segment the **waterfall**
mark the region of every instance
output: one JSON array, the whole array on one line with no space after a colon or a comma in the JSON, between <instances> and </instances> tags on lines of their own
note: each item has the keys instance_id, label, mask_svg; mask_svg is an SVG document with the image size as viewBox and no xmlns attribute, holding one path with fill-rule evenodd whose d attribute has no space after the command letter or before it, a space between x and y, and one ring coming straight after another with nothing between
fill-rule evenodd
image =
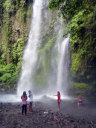
<instances>
[{"instance_id":1,"label":"waterfall","mask_svg":"<svg viewBox=\"0 0 96 128\"><path fill-rule=\"evenodd\" d=\"M31 24L29 36L27 45L24 52L23 59L23 64L21 73L19 83L18 81L17 95L21 95L24 90L29 91L27 90L32 89L32 77L33 73L37 58L37 48L39 43L40 37L40 27L42 19L41 16L42 12L42 8L43 0L35 0L33 6L32 21L31 19L32 23Z\"/></svg>"},{"instance_id":2,"label":"waterfall","mask_svg":"<svg viewBox=\"0 0 96 128\"><path fill-rule=\"evenodd\" d=\"M60 91L62 96L64 96L65 99L68 99L68 92L67 94L68 88L68 73L69 59L68 55L69 51L69 42L70 36L69 36L66 38L63 37L64 32L63 32L62 28L64 28L63 20L62 17L60 18L57 17L57 12L52 12L47 8L49 1L49 0L43 1L45 0L35 0L33 4L32 15L30 30L28 40L27 45L24 51L23 58L23 63L21 71L20 78L18 82L17 89L17 95L3 95L3 96L0 100L0 101L5 102L12 102L19 101L22 93L24 91L28 92L28 90L32 90L33 95L35 95L34 98L36 100L45 95L49 96L47 97L56 98L56 97L52 96L58 92L56 91ZM41 81L45 80L47 82L42 86L35 82L35 75L38 75L40 79L42 75L42 77ZM46 52L46 48L44 49L44 46L47 46L47 44L53 37L57 38L47 52ZM43 49L44 50L38 57L38 51L40 50L39 48ZM47 59L48 67L46 65L46 57ZM46 69L48 68L48 72L46 72ZM46 55L50 54L50 56L48 56ZM41 44L41 48L40 46Z\"/></svg>"},{"instance_id":3,"label":"waterfall","mask_svg":"<svg viewBox=\"0 0 96 128\"><path fill-rule=\"evenodd\" d=\"M51 67L50 72L49 83L49 87L47 93L50 98L50 94L51 95L57 92L58 91L60 91L61 94L64 99L69 99L68 94L69 83L68 80L68 73L70 61L69 54L69 49L70 35L67 36L69 37L64 38L62 32L62 30L60 30L58 34L58 37L55 45L52 50L51 57ZM57 54L54 58L54 53L55 55L57 52ZM61 27L62 29L62 24Z\"/></svg>"},{"instance_id":4,"label":"waterfall","mask_svg":"<svg viewBox=\"0 0 96 128\"><path fill-rule=\"evenodd\" d=\"M69 57L68 53L69 49L69 42L70 36L66 37L68 38L64 38L64 40L60 43L59 41L58 48L59 58L58 59L58 63L57 78L57 90L64 94L64 95L68 95L67 94L68 89L67 91L68 88L68 73L69 61Z\"/></svg>"},{"instance_id":5,"label":"waterfall","mask_svg":"<svg viewBox=\"0 0 96 128\"><path fill-rule=\"evenodd\" d=\"M48 90L47 92L48 96L53 94L57 92L58 91L60 91L62 95L66 98L68 97L68 87L69 89L68 85L69 87L68 77L68 73L70 61L69 54L69 47L70 35L67 35L69 36L65 38L64 36L63 38L64 30L61 28L64 28L64 25L62 15L61 18L58 19L59 23L60 23L59 30L56 42L52 50L51 55L51 63L50 70L49 85ZM66 31L65 32L66 34Z\"/></svg>"}]
</instances>

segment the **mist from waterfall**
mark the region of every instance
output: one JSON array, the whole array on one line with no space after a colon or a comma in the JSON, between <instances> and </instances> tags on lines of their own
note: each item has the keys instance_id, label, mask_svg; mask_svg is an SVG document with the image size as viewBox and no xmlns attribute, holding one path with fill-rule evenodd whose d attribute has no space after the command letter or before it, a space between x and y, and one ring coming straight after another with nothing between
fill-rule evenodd
<instances>
[{"instance_id":1,"label":"mist from waterfall","mask_svg":"<svg viewBox=\"0 0 96 128\"><path fill-rule=\"evenodd\" d=\"M68 98L68 92L69 84L68 80L69 68L70 61L68 60L70 60L69 55L69 49L70 35L68 35L65 39L63 36L62 30L60 30L58 34L58 37L55 45L52 50L51 57L51 66L50 70L49 85L48 92L49 94L53 94L57 92L58 91L60 91L63 97ZM62 25L61 23L61 27L62 29ZM55 55L57 56L54 56Z\"/></svg>"},{"instance_id":2,"label":"mist from waterfall","mask_svg":"<svg viewBox=\"0 0 96 128\"><path fill-rule=\"evenodd\" d=\"M61 92L62 95L67 96L68 96L68 74L69 60L70 59L69 56L69 47L70 35L66 36L68 37L63 37L64 32L65 31L61 29L64 27L63 19L61 15L60 22L60 27L61 27L59 32L58 35L57 42L56 46L57 44L58 55L57 60L58 58L57 63L57 69L56 84L56 90Z\"/></svg>"},{"instance_id":3,"label":"mist from waterfall","mask_svg":"<svg viewBox=\"0 0 96 128\"><path fill-rule=\"evenodd\" d=\"M57 99L53 95L57 93L57 91L60 91L62 96L65 96L61 98L68 99L70 98L66 97L67 96L68 96L68 76L69 56L69 44L70 36L66 37L67 38L63 37L64 33L63 29L61 28L64 28L63 19L59 17L57 17L57 12L52 12L47 8L48 6L49 0L34 0L32 11L32 15L31 22L30 31L28 39L27 45L25 48L23 56L23 63L21 71L20 78L18 82L17 91L17 95L3 95L2 99L0 99L0 101L5 102L15 102L20 101L20 98L23 91L29 92L27 91L31 89L34 96L34 100L38 100L43 96L45 95L51 98ZM54 38L52 37L56 37L56 39L49 52L51 53L43 52L42 53L42 54L38 54L38 51L40 50L40 46L41 44L41 49L43 49L45 44L46 46L49 40ZM37 77L41 78L42 75L42 81L44 80L47 82L43 85L39 83L36 83L35 78L37 81L39 80L34 77L38 76ZM46 71L47 69L46 62L46 58L50 60L47 61L51 62L49 64L48 72ZM50 31L50 27L52 27L52 32ZM50 57L48 58L47 54L50 54ZM40 72L42 71L43 73Z\"/></svg>"},{"instance_id":4,"label":"mist from waterfall","mask_svg":"<svg viewBox=\"0 0 96 128\"><path fill-rule=\"evenodd\" d=\"M49 84L48 91L49 95L56 93L58 91L60 91L62 95L66 98L68 97L68 92L69 84L68 80L69 70L70 59L69 56L69 52L70 48L69 50L70 35L69 35L66 37L64 37L64 25L62 15L61 18L59 16L58 20L60 24L59 27L58 36L57 34L57 39L51 53L51 57L50 72L49 78L48 82L49 80ZM66 33L66 30L65 31Z\"/></svg>"},{"instance_id":5,"label":"mist from waterfall","mask_svg":"<svg viewBox=\"0 0 96 128\"><path fill-rule=\"evenodd\" d=\"M28 91L28 90L32 89L32 77L34 70L34 68L36 63L37 57L37 52L38 44L40 40L40 29L42 18L41 16L42 12L42 8L43 0L35 0L33 6L32 21L31 19L32 23L31 24L29 36L27 45L24 52L23 60L23 64L21 73L19 83L18 81L17 95L21 95L24 90Z\"/></svg>"},{"instance_id":6,"label":"mist from waterfall","mask_svg":"<svg viewBox=\"0 0 96 128\"><path fill-rule=\"evenodd\" d=\"M57 78L57 90L61 92L63 95L67 95L68 89L68 75L69 61L69 54L68 56L69 48L69 41L70 37L69 36L66 38L64 38L62 42L58 44L58 52L59 54L58 63Z\"/></svg>"}]
</instances>

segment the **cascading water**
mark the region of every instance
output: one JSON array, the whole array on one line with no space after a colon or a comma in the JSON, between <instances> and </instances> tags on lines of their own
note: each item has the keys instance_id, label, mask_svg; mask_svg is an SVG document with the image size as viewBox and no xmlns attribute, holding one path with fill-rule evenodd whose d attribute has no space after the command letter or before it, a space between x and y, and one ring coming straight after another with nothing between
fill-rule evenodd
<instances>
[{"instance_id":1,"label":"cascading water","mask_svg":"<svg viewBox=\"0 0 96 128\"><path fill-rule=\"evenodd\" d=\"M58 91L60 91L63 96L63 97L68 99L68 84L69 86L68 79L68 72L69 62L70 64L69 59L70 61L69 54L69 45L70 35L67 36L69 37L64 38L63 36L64 32L62 28L64 28L64 26L62 16L60 16L62 17L58 19L58 20L60 24L59 30L56 43L55 44L52 50L51 55L51 65L50 70L49 85L48 92L50 96L51 93L51 95L57 92Z\"/></svg>"},{"instance_id":2,"label":"cascading water","mask_svg":"<svg viewBox=\"0 0 96 128\"><path fill-rule=\"evenodd\" d=\"M24 90L29 91L27 90L32 89L32 78L34 67L36 63L37 57L37 49L40 38L40 28L42 17L41 19L42 9L43 0L35 0L34 3L33 8L32 21L29 35L28 42L27 46L24 52L23 61L22 71L21 74L19 82L18 81L17 95L21 95Z\"/></svg>"},{"instance_id":3,"label":"cascading water","mask_svg":"<svg viewBox=\"0 0 96 128\"><path fill-rule=\"evenodd\" d=\"M49 96L57 92L58 91L60 91L61 94L64 99L71 99L68 96L68 85L69 87L68 79L68 70L70 62L69 59L70 61L69 54L69 44L70 36L69 34L67 38L64 38L63 35L62 30L60 30L58 34L57 42L53 49L51 57L51 68L49 81L48 96L51 97ZM58 55L55 57L54 58L54 53L55 55L57 51ZM63 25L61 21L61 27L62 29L62 25Z\"/></svg>"},{"instance_id":4,"label":"cascading water","mask_svg":"<svg viewBox=\"0 0 96 128\"><path fill-rule=\"evenodd\" d=\"M61 43L61 45L59 42L58 46L59 44L58 48L59 56L58 60L59 59L58 63L57 78L57 90L58 90L62 93L64 94L62 95L67 95L67 90L68 92L67 88L68 90L68 74L69 60L68 51L69 53L69 41L70 37L68 35L68 37L64 39Z\"/></svg>"},{"instance_id":5,"label":"cascading water","mask_svg":"<svg viewBox=\"0 0 96 128\"><path fill-rule=\"evenodd\" d=\"M31 91L35 94L34 95L39 94L39 99L41 95L46 95L52 98L57 98L52 96L54 95L52 94L56 94L57 91L60 91L63 96L64 93L64 98L67 94L67 91L68 83L67 79L68 75L68 63L69 59L68 56L69 36L66 38L63 37L63 33L62 30L63 26L62 17L60 21L59 20L54 13L50 12L47 8L49 1L49 0L44 1L42 0L35 0L33 6L32 17L32 21L27 45L24 52L23 59L23 64L20 77L17 88L17 95L3 95L2 99L0 99L0 101L5 102L14 102L19 100L23 91L33 90ZM58 36L58 37L54 44L49 52L50 52L50 58L48 58L47 57L45 53L42 53L42 55L40 55L40 61L38 60L38 51L39 43L45 43L45 46L48 41L48 37L50 41L50 36L52 39L55 35L56 37L58 32ZM38 88L38 86L34 81L34 75L41 75L39 71L37 74L35 74L37 69L45 69L41 71L43 72L44 70L44 73L42 73L42 78L44 79L46 75L46 85L43 86L43 88L41 84ZM46 60L46 58L50 60L50 62L48 72L50 73L45 73L46 70L45 70L47 67L45 62ZM53 31L51 33L50 28L51 27L53 27ZM35 99L38 98L38 95L37 96L37 97L35 95ZM57 24L54 24L53 26L53 22ZM40 48L43 48L43 45L41 45L42 47ZM49 38L48 36L49 34Z\"/></svg>"}]
</instances>

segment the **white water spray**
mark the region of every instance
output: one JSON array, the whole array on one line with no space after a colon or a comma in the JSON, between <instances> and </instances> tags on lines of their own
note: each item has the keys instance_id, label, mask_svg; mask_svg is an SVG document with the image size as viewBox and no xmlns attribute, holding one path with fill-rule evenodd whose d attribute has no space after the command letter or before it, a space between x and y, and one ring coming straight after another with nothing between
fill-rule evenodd
<instances>
[{"instance_id":1,"label":"white water spray","mask_svg":"<svg viewBox=\"0 0 96 128\"><path fill-rule=\"evenodd\" d=\"M57 59L59 59L58 63L57 78L57 90L61 92L62 93L64 93L64 95L68 95L67 94L68 89L67 91L68 87L68 73L69 59L68 53L69 49L69 42L70 36L68 36L68 37L64 39L61 43L58 44L58 48L59 58Z\"/></svg>"},{"instance_id":2,"label":"white water spray","mask_svg":"<svg viewBox=\"0 0 96 128\"><path fill-rule=\"evenodd\" d=\"M70 97L68 95L68 85L69 87L68 83L69 85L68 79L68 75L69 61L70 57L69 59L69 48L70 36L69 34L67 38L63 38L62 31L59 31L57 42L53 49L54 51L52 52L51 65L52 72L51 72L49 80L50 81L49 85L50 84L48 91L47 90L48 97L53 97L53 98L55 97L51 95L54 94L56 94L58 90L59 91L60 91L62 98L63 99L70 99ZM54 52L55 54L57 50L58 52L58 56L54 57Z\"/></svg>"},{"instance_id":3,"label":"white water spray","mask_svg":"<svg viewBox=\"0 0 96 128\"><path fill-rule=\"evenodd\" d=\"M33 7L32 20L27 46L24 52L23 59L23 64L21 73L19 83L18 81L17 95L3 95L1 99L0 100L2 102L14 102L22 100L20 98L23 91L27 91L31 89L33 90L33 84L34 86L32 79L33 79L34 71L36 65L37 57L37 52L40 39L41 35L40 30L41 30L42 14L42 10L43 4L44 6L43 0L35 0L34 3ZM57 42L54 48L53 53L54 54L54 50L56 53L58 50L58 55L56 56L56 60L58 60L58 62L54 61L54 56L55 55L50 56L53 57L50 59L54 62L50 64L53 66L51 67L53 72L53 75L51 71L50 74L50 79L52 76L52 82L50 82L51 90L49 91L45 89L43 93L34 97L34 101L35 100L39 99L38 100L44 96L45 95L50 98L56 99L58 97L54 97L53 94L56 94L57 91L60 91L62 94L64 91L64 97L61 97L68 100L68 97L65 96L67 91L67 87L66 89L67 84L67 80L68 70L66 69L68 60L68 53L69 35L68 38L63 39L63 35L61 31L58 36ZM62 25L63 25L61 22L61 26L60 29L62 29ZM48 82L51 81L49 78ZM60 21L62 22L62 20ZM56 67L55 65L56 63Z\"/></svg>"},{"instance_id":4,"label":"white water spray","mask_svg":"<svg viewBox=\"0 0 96 128\"><path fill-rule=\"evenodd\" d=\"M64 26L62 17L62 15L60 19L58 19L60 23L60 27L57 40L52 50L51 57L51 67L50 74L49 83L49 87L47 92L51 95L57 92L58 91L60 91L61 95L65 98L63 99L68 99L68 76L69 60L70 60L69 55L69 49L70 35L67 35L69 36L65 38L63 37L64 31L62 28L64 28Z\"/></svg>"},{"instance_id":5,"label":"white water spray","mask_svg":"<svg viewBox=\"0 0 96 128\"><path fill-rule=\"evenodd\" d=\"M43 0L35 0L34 2L33 9L32 20L29 36L27 46L24 52L23 61L22 71L21 74L19 82L18 81L17 95L21 95L24 90L29 91L27 90L32 89L32 77L34 68L36 63L37 57L37 48L39 43L40 35L40 31L41 19L42 21L41 17L42 9Z\"/></svg>"}]
</instances>

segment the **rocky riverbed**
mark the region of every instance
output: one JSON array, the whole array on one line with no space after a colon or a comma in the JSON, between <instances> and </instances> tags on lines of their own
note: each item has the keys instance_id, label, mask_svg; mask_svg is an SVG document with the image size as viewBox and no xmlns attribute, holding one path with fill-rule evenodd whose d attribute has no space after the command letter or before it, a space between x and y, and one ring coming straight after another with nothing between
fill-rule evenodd
<instances>
[{"instance_id":1,"label":"rocky riverbed","mask_svg":"<svg viewBox=\"0 0 96 128\"><path fill-rule=\"evenodd\" d=\"M73 102L69 103L68 101L62 101L61 108L61 112L59 113L58 114L56 105L57 107L56 101L52 100L49 103L49 100L46 100L46 102L34 102L33 107L33 112L27 112L27 114L26 116L21 114L21 103L0 103L0 128L96 128L96 112L95 110L93 114L92 111L90 111L92 107L91 107L88 105L86 105L90 107L87 107L85 106L78 108L76 103L75 105ZM88 115L85 114L87 111ZM68 111L68 107L69 105L69 109ZM92 109L93 110L96 108Z\"/></svg>"}]
</instances>

